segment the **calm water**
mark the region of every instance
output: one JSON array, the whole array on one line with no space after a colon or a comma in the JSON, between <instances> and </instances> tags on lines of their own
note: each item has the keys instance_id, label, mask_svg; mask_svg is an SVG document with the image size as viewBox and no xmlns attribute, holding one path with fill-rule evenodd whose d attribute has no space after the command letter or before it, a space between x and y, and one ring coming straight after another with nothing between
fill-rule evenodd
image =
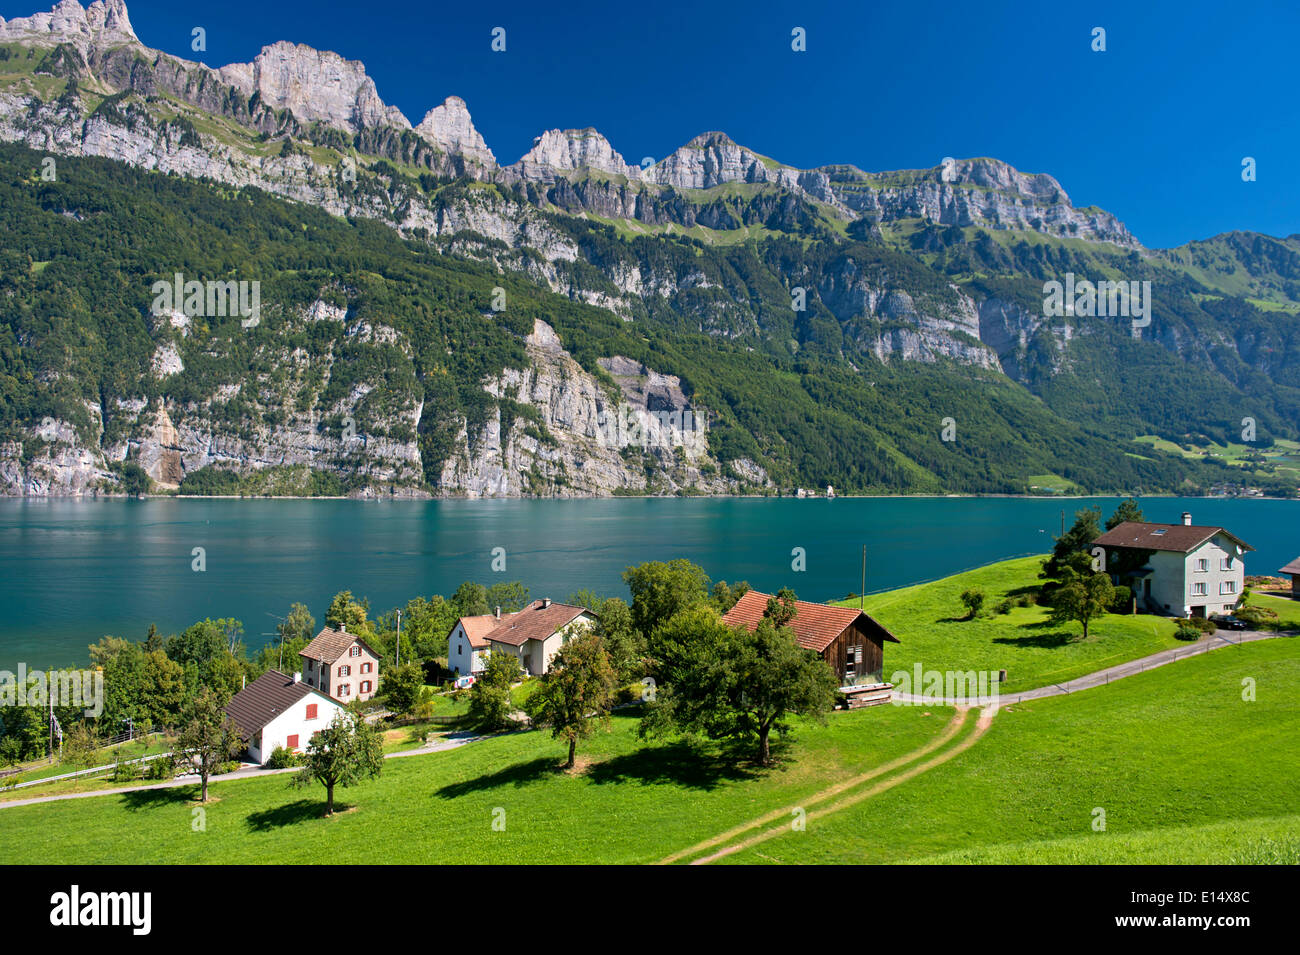
<instances>
[{"instance_id":1,"label":"calm water","mask_svg":"<svg viewBox=\"0 0 1300 955\"><path fill-rule=\"evenodd\" d=\"M805 599L826 600L859 590L861 547L867 545L867 592L933 579L1002 558L1045 551L1065 515L1095 500L1110 514L1115 499L876 499L821 500L662 499L388 502L263 500L0 501L0 669L85 663L87 646L106 633L141 640L152 622L166 635L206 616L240 618L250 648L264 644L292 601L305 602L320 623L331 595L344 588L369 598L373 614L399 606L415 595L449 594L464 580L523 580L534 595L561 599L580 588L627 597L618 574L631 563L684 556L702 565L714 580L745 581L769 591L789 584ZM1300 553L1300 502L1152 498L1143 504L1147 519L1174 522L1187 509L1197 524L1223 524L1258 549L1247 557L1247 572L1271 573ZM492 550L506 549L506 572L492 573ZM194 547L206 549L206 572L191 570ZM792 572L792 549L806 551L806 572Z\"/></svg>"}]
</instances>

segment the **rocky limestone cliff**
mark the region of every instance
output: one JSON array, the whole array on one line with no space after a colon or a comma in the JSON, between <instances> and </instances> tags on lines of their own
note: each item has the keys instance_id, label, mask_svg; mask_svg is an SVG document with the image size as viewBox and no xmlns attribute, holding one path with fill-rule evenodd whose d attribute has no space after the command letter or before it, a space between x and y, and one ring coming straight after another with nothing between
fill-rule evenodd
<instances>
[{"instance_id":1,"label":"rocky limestone cliff","mask_svg":"<svg viewBox=\"0 0 1300 955\"><path fill-rule=\"evenodd\" d=\"M630 360L616 357L601 362L604 367L618 370L621 394L611 395L569 355L550 326L538 319L526 341L529 369L507 369L484 387L496 397L512 399L536 411L536 416L504 421L499 410L472 436L463 422L455 441L456 452L444 463L438 484L441 491L473 497L510 497L532 494L560 497L609 496L618 493L674 494L684 490L709 494L736 492L748 484L764 484L767 475L751 462L741 462L728 476L708 454L703 428L694 429L695 413L706 423L705 412L691 408L676 379L658 374Z\"/></svg>"},{"instance_id":2,"label":"rocky limestone cliff","mask_svg":"<svg viewBox=\"0 0 1300 955\"><path fill-rule=\"evenodd\" d=\"M641 169L629 165L602 134L591 128L579 130L550 130L535 139L533 148L508 169L526 180L541 182L554 182L557 173L582 169L593 170L632 179L641 178Z\"/></svg>"},{"instance_id":3,"label":"rocky limestone cliff","mask_svg":"<svg viewBox=\"0 0 1300 955\"><path fill-rule=\"evenodd\" d=\"M273 107L290 109L301 123L321 122L352 133L386 125L410 129L410 123L397 108L385 105L379 96L373 80L366 75L364 65L357 61L346 60L337 54L287 42L278 42L264 48L251 63L226 65L217 71L219 77L251 98L255 93Z\"/></svg>"},{"instance_id":4,"label":"rocky limestone cliff","mask_svg":"<svg viewBox=\"0 0 1300 955\"><path fill-rule=\"evenodd\" d=\"M1023 173L990 158L953 161L933 170L872 175L842 164L803 171L763 157L719 132L703 133L646 170L629 164L596 129L546 131L519 161L502 169L473 124L463 99L452 97L430 111L413 132L435 150L414 156L400 138L412 126L398 109L385 105L361 63L300 44L278 42L266 47L251 63L226 65L217 70L143 47L135 36L123 0L99 0L84 9L74 0L63 0L50 12L0 23L0 38L47 47L65 43L76 49L87 70L115 90L129 89L147 95L165 93L270 135L302 135L314 122L360 137L366 149L386 158L423 165L442 175L558 186L543 194L559 208L661 223L729 229L746 224L713 209L658 199L660 190L709 190L732 183L768 184L818 203L845 219L866 215L883 221L917 217L940 224L1026 230L1142 248L1117 219L1099 209L1074 209L1061 186L1050 176ZM591 182L591 175L625 177L630 183Z\"/></svg>"},{"instance_id":5,"label":"rocky limestone cliff","mask_svg":"<svg viewBox=\"0 0 1300 955\"><path fill-rule=\"evenodd\" d=\"M496 160L483 138L474 126L465 101L458 96L450 96L441 105L430 110L415 130L421 136L447 152L461 155L486 168L496 167Z\"/></svg>"},{"instance_id":6,"label":"rocky limestone cliff","mask_svg":"<svg viewBox=\"0 0 1300 955\"><path fill-rule=\"evenodd\" d=\"M52 46L62 43L70 43L84 54L94 45L105 46L116 44L140 44L130 21L124 0L96 0L85 9L74 0L61 0L51 11L6 21L0 17L0 41L16 41L39 46Z\"/></svg>"},{"instance_id":7,"label":"rocky limestone cliff","mask_svg":"<svg viewBox=\"0 0 1300 955\"><path fill-rule=\"evenodd\" d=\"M837 199L858 215L867 214L881 222L915 217L939 224L1033 231L1064 238L1081 238L1140 250L1141 245L1115 217L1099 209L1075 209L1061 185L1050 175L1023 173L996 159L954 160L934 169L872 175L852 167L829 167L825 170Z\"/></svg>"}]
</instances>

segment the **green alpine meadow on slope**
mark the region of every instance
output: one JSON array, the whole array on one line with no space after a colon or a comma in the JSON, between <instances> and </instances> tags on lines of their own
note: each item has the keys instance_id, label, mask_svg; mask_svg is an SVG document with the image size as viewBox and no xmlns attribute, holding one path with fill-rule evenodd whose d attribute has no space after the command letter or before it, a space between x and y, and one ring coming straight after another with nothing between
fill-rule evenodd
<instances>
[{"instance_id":1,"label":"green alpine meadow on slope","mask_svg":"<svg viewBox=\"0 0 1300 955\"><path fill-rule=\"evenodd\" d=\"M1078 623L1054 624L1049 621L1049 608L1034 604L1011 607L1006 614L996 612L999 603L1029 596L1044 582L1038 578L1045 555L1005 561L943 579L866 597L863 608L900 638L901 643L887 645L883 678L888 679L896 670L911 673L918 662L924 670L991 671L1007 669L1007 680L1000 689L1009 693L1057 683L1183 644L1174 637L1173 621L1150 615L1107 614L1092 622L1088 639L1083 641ZM976 587L987 596L980 616L970 620L960 598L963 592ZM858 598L841 601L842 606L858 607Z\"/></svg>"},{"instance_id":2,"label":"green alpine meadow on slope","mask_svg":"<svg viewBox=\"0 0 1300 955\"><path fill-rule=\"evenodd\" d=\"M1087 691L1003 707L982 739L967 752L885 793L809 824L806 831L782 835L727 857L726 862L839 863L930 861L1166 863L1248 860L1300 863L1294 783L1300 775L1300 756L1293 742L1300 731L1300 640L1283 638L1222 649Z\"/></svg>"}]
</instances>

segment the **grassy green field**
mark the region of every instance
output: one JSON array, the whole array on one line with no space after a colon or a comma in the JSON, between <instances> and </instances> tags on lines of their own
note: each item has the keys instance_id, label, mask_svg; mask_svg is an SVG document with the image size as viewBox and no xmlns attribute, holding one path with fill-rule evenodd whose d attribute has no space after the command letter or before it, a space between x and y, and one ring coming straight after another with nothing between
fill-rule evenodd
<instances>
[{"instance_id":1,"label":"grassy green field","mask_svg":"<svg viewBox=\"0 0 1300 955\"><path fill-rule=\"evenodd\" d=\"M1191 459L1202 459L1213 458L1228 464L1241 467L1256 477L1262 477L1271 473L1270 468L1260 468L1266 464L1284 476L1300 474L1300 443L1286 439L1275 439L1273 445L1266 448L1244 443L1221 444L1213 442L1200 442L1193 444L1181 445L1155 435L1145 435L1134 438L1136 442Z\"/></svg>"},{"instance_id":2,"label":"grassy green field","mask_svg":"<svg viewBox=\"0 0 1300 955\"><path fill-rule=\"evenodd\" d=\"M1270 853L1267 838L1281 845L1272 854L1294 859L1300 848L1294 784L1300 773L1300 754L1293 743L1300 728L1300 638L1284 638L1215 651L1089 691L1004 708L975 747L894 789L808 825L807 831L786 833L725 858L726 862L844 863L924 861L1035 862L1081 861L1184 863ZM1098 808L1105 811L1105 832L1092 830ZM1254 681L1255 701L1242 700L1245 680Z\"/></svg>"},{"instance_id":3,"label":"grassy green field","mask_svg":"<svg viewBox=\"0 0 1300 955\"><path fill-rule=\"evenodd\" d=\"M1259 818L1120 834L1110 833L1099 839L1097 833L1044 841L957 851L910 860L911 864L1019 864L1029 861L1035 864L1167 864L1300 865L1300 815Z\"/></svg>"},{"instance_id":4,"label":"grassy green field","mask_svg":"<svg viewBox=\"0 0 1300 955\"><path fill-rule=\"evenodd\" d=\"M731 822L796 803L807 794L920 747L943 729L952 711L889 706L834 714L827 726L800 726L790 744L792 758L771 770L756 770L672 743L643 746L636 738L637 719L626 710L614 718L611 731L595 736L578 752L586 770L572 776L560 770L566 748L547 733L532 731L492 738L447 752L386 761L381 779L335 794L346 811L323 820L323 789L291 790L286 776L214 783L204 832L191 831L194 786L0 809L0 856L10 862L124 863L377 861L382 862L648 862L714 834ZM505 830L492 830L495 809L504 810Z\"/></svg>"},{"instance_id":5,"label":"grassy green field","mask_svg":"<svg viewBox=\"0 0 1300 955\"><path fill-rule=\"evenodd\" d=\"M898 636L900 644L885 644L884 678L899 670L911 670L918 661L925 669L989 671L1007 668L1008 678L1003 690L1010 693L1056 683L1178 645L1172 621L1148 615L1107 615L1092 623L1088 640L1084 642L1079 624L1050 625L1046 607L1016 607L1007 615L995 615L991 609L1007 595L1014 596L1042 583L1037 577L1043 557L1030 557L1001 562L937 581L866 597L864 609ZM982 616L969 621L959 595L971 586L983 589L987 597ZM842 601L844 606L857 606L857 599Z\"/></svg>"},{"instance_id":6,"label":"grassy green field","mask_svg":"<svg viewBox=\"0 0 1300 955\"><path fill-rule=\"evenodd\" d=\"M1278 621L1285 629L1300 629L1300 600L1252 592L1245 602L1249 605L1269 609L1278 613Z\"/></svg>"},{"instance_id":7,"label":"grassy green field","mask_svg":"<svg viewBox=\"0 0 1300 955\"><path fill-rule=\"evenodd\" d=\"M516 732L471 743L453 750L386 761L382 778L335 794L340 814L322 819L323 789L292 789L288 775L214 782L200 832L194 830L196 785L0 809L0 856L12 863L304 863L350 859L406 863L644 863L677 854L696 859L778 826L779 833L719 859L728 863L1002 863L1006 862L1183 863L1300 861L1300 819L1293 794L1300 763L1294 740L1300 728L1300 638L1283 637L1204 654L1085 692L1003 707L984 731L970 715L959 728L950 708L889 706L833 714L825 726L801 721L777 749L778 766L760 770L705 746L638 739L636 708L618 711L609 730L582 744L575 773L560 770L566 748L543 731ZM1175 644L1167 620L1106 616L1089 642L1060 638L1036 606L966 622L958 596L964 587L982 586L992 603L1035 582L1039 558L1028 557L868 599L867 607L905 641L887 648L886 672L918 662L935 669L1008 668L1014 688L1041 685ZM404 749L443 723L395 729L387 749ZM808 807L806 832L788 829L791 807ZM762 816L762 826L712 844L706 842ZM1105 831L1093 831L1099 810L1104 810ZM535 687L525 683L514 691L518 700Z\"/></svg>"}]
</instances>

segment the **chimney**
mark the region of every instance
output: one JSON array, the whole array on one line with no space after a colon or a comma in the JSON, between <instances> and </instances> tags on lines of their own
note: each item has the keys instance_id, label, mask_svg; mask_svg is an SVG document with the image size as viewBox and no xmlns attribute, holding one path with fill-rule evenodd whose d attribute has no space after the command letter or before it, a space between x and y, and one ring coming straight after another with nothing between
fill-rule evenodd
<instances>
[{"instance_id":1,"label":"chimney","mask_svg":"<svg viewBox=\"0 0 1300 955\"><path fill-rule=\"evenodd\" d=\"M347 633L346 628L346 623L341 623L339 628L339 632L345 634Z\"/></svg>"},{"instance_id":2,"label":"chimney","mask_svg":"<svg viewBox=\"0 0 1300 955\"><path fill-rule=\"evenodd\" d=\"M495 608L495 619L499 620L501 616L501 608L498 604Z\"/></svg>"},{"instance_id":3,"label":"chimney","mask_svg":"<svg viewBox=\"0 0 1300 955\"><path fill-rule=\"evenodd\" d=\"M550 598L542 598L541 603L541 609L547 609L551 604Z\"/></svg>"},{"instance_id":4,"label":"chimney","mask_svg":"<svg viewBox=\"0 0 1300 955\"><path fill-rule=\"evenodd\" d=\"M1191 516L1190 512L1184 511L1181 516L1182 520L1182 524L1185 526L1191 526Z\"/></svg>"},{"instance_id":5,"label":"chimney","mask_svg":"<svg viewBox=\"0 0 1300 955\"><path fill-rule=\"evenodd\" d=\"M296 671L292 674L293 678L293 682L297 683L301 681L301 673Z\"/></svg>"}]
</instances>

